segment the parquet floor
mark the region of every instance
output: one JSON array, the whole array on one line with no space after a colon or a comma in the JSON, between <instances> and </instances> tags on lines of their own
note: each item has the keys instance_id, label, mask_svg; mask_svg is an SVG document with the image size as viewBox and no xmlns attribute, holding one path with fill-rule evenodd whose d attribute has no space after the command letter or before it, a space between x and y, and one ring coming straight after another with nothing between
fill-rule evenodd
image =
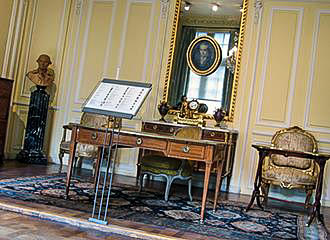
<instances>
[{"instance_id":1,"label":"parquet floor","mask_svg":"<svg viewBox=\"0 0 330 240\"><path fill-rule=\"evenodd\" d=\"M126 221L110 220L108 227L115 231L111 235L97 230L100 229L98 224L88 230L84 227L91 224L87 220L90 216L82 212L41 205L0 197L0 202L1 208L10 211L0 210L0 239L39 239L122 239L193 239L193 240L206 239L213 240L201 235L178 231L171 229L165 229L155 228L144 224L134 223ZM59 172L59 165L51 164L46 166L40 165L30 165L19 163L15 161L6 161L0 167L0 178L5 178L41 175L55 173ZM233 201L248 202L251 196L228 193L221 193L221 198L227 199ZM117 175L114 179L114 184L121 182L135 186L137 182L135 178ZM81 219L80 223L73 226L63 223L58 223L56 216L64 216L67 222L73 219ZM322 211L327 229L330 229L330 207L322 207ZM276 207L284 206L290 211L297 212L297 206L294 204L276 201ZM165 184L151 181L147 187L163 190ZM86 178L91 177L91 172L86 170L81 170L74 173ZM174 185L173 190L174 194L178 194L187 192L178 185ZM194 189L194 198L201 195L201 189ZM39 216L40 218L34 217L36 210L42 212ZM23 211L25 215L19 214ZM62 172L66 172L65 167ZM118 235L124 232L124 235ZM20 208L26 209L24 211ZM144 237L138 238L143 235Z\"/></svg>"}]
</instances>

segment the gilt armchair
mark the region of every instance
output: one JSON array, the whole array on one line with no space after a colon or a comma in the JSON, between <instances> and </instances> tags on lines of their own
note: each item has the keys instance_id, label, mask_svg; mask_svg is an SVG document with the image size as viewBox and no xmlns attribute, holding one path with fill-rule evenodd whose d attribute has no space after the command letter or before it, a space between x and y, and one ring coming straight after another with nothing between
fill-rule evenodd
<instances>
[{"instance_id":1,"label":"gilt armchair","mask_svg":"<svg viewBox=\"0 0 330 240\"><path fill-rule=\"evenodd\" d=\"M148 175L164 177L166 180L166 186L164 198L167 202L169 197L171 186L174 180L178 179L188 181L188 195L191 202L192 200L191 190L192 182L192 175L193 169L191 161L184 159L180 159L158 155L151 154L143 156L139 164L140 168L140 175L139 177L140 181L139 186L140 186L139 190L142 191L143 179L145 175ZM175 136L184 138L197 139L201 139L201 132L202 132L200 127L185 127L177 130L174 134Z\"/></svg>"},{"instance_id":2,"label":"gilt armchair","mask_svg":"<svg viewBox=\"0 0 330 240\"><path fill-rule=\"evenodd\" d=\"M319 171L319 166L313 160L309 159L293 157L286 157L282 155L273 154L269 157L266 157L263 163L262 170L262 177L261 188L264 199L264 204L267 204L269 188L271 184L279 186L283 188L292 189L296 188L305 189L306 193L305 207L308 207L313 191L316 187ZM316 141L313 135L297 126L277 131L272 138L272 144L274 147L298 151L316 153L318 150Z\"/></svg>"}]
</instances>

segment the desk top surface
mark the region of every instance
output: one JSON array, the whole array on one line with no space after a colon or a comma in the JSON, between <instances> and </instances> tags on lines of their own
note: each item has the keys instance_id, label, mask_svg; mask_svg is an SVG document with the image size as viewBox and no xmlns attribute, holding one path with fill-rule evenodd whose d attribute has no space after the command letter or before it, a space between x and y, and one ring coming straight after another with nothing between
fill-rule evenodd
<instances>
[{"instance_id":1,"label":"desk top surface","mask_svg":"<svg viewBox=\"0 0 330 240\"><path fill-rule=\"evenodd\" d=\"M127 129L123 128L119 130L118 129L104 128L95 128L84 126L80 124L75 123L71 123L69 124L70 128L75 127L79 129L84 129L96 131L101 132L107 132L110 134L113 129L115 135L119 132L120 135L126 135L140 137L147 137L167 140L171 141L182 142L198 144L205 145L212 145L216 146L225 145L228 143L223 142L208 140L194 139L190 139L178 137L171 135L163 135L155 133L145 132L137 130Z\"/></svg>"},{"instance_id":2,"label":"desk top surface","mask_svg":"<svg viewBox=\"0 0 330 240\"><path fill-rule=\"evenodd\" d=\"M179 123L169 122L164 122L153 120L146 120L142 122L144 123L148 123L159 124L171 126L175 126L186 127L191 125L177 124ZM214 130L219 131L233 133L238 133L238 130L230 128L211 127L201 127L202 129L214 131Z\"/></svg>"}]
</instances>

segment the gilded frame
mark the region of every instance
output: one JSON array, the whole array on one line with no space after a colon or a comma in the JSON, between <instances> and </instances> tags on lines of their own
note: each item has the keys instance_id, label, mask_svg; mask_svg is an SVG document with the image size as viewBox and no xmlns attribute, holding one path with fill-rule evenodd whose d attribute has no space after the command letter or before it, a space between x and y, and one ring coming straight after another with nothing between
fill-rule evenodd
<instances>
[{"instance_id":1,"label":"gilded frame","mask_svg":"<svg viewBox=\"0 0 330 240\"><path fill-rule=\"evenodd\" d=\"M191 70L198 75L205 76L209 75L216 71L220 64L222 59L222 54L221 49L219 45L216 40L211 37L207 36L200 36L202 37L195 38L190 44L187 50L186 55L188 65ZM206 61L202 61L202 57L200 53L201 46L205 46L204 50L206 54L204 58Z\"/></svg>"},{"instance_id":2,"label":"gilded frame","mask_svg":"<svg viewBox=\"0 0 330 240\"><path fill-rule=\"evenodd\" d=\"M235 72L231 96L230 104L227 115L225 116L224 120L229 122L233 122L234 118L235 107L237 94L239 77L240 73L241 61L246 24L248 7L248 0L243 0L243 9L241 18L239 39L236 60ZM162 101L167 101L169 92L170 81L173 64L174 53L175 47L177 30L178 26L180 9L181 5L181 0L176 0L175 5L170 41L166 71L165 73L164 86ZM204 118L209 119L214 119L212 115L206 113ZM168 114L176 114L176 110L171 110Z\"/></svg>"}]
</instances>

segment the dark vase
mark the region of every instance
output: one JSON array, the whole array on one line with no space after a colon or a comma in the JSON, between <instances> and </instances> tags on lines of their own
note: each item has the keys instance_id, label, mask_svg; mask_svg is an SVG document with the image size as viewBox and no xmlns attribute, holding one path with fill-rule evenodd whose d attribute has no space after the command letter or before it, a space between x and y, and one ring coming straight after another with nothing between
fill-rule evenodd
<instances>
[{"instance_id":1,"label":"dark vase","mask_svg":"<svg viewBox=\"0 0 330 240\"><path fill-rule=\"evenodd\" d=\"M217 108L214 112L213 116L216 122L216 126L215 124L216 127L220 127L220 124L223 120L226 114L226 111L225 110L221 108Z\"/></svg>"},{"instance_id":2,"label":"dark vase","mask_svg":"<svg viewBox=\"0 0 330 240\"><path fill-rule=\"evenodd\" d=\"M168 102L162 101L158 106L158 110L161 116L160 122L161 121L167 122L166 121L164 118L167 114L170 109L170 106L166 103Z\"/></svg>"}]
</instances>

